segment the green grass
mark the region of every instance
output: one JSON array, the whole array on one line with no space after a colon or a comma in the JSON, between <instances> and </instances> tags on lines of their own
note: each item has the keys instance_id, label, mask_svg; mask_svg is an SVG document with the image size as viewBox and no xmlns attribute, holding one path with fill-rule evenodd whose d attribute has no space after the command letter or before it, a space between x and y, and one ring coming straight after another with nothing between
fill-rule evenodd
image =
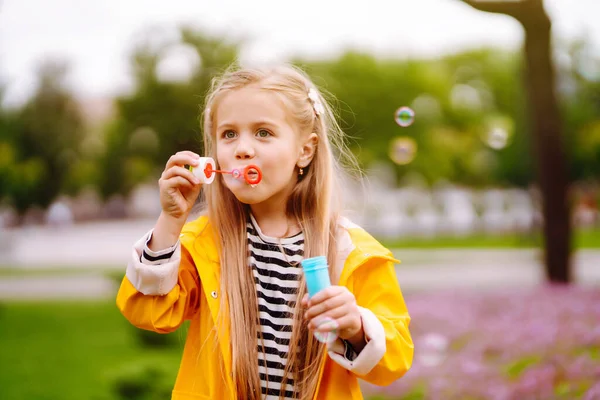
<instances>
[{"instance_id":1,"label":"green grass","mask_svg":"<svg viewBox=\"0 0 600 400\"><path fill-rule=\"evenodd\" d=\"M182 333L176 331L177 345L162 349L142 347L136 335L136 331L120 313L113 301L106 302L22 303L0 303L0 386L3 399L20 400L79 400L84 399L99 400L119 399L112 389L112 379L123 370L129 369L143 361L161 366L170 366L175 376L182 350L184 338Z\"/></svg>"},{"instance_id":2,"label":"green grass","mask_svg":"<svg viewBox=\"0 0 600 400\"><path fill-rule=\"evenodd\" d=\"M507 249L530 248L540 247L543 241L539 234L533 235L520 235L516 234L504 235L486 235L482 234L462 237L437 237L429 239L411 238L392 240L382 240L382 244L389 248L408 248L423 249L446 248L474 248ZM576 249L600 249L600 229L594 230L583 230L575 232L573 240L573 247Z\"/></svg>"},{"instance_id":3,"label":"green grass","mask_svg":"<svg viewBox=\"0 0 600 400\"><path fill-rule=\"evenodd\" d=\"M517 360L504 367L504 372L509 378L514 379L520 377L523 372L528 368L537 364L542 360L542 356L535 355L531 356L527 356Z\"/></svg>"},{"instance_id":4,"label":"green grass","mask_svg":"<svg viewBox=\"0 0 600 400\"><path fill-rule=\"evenodd\" d=\"M16 302L0 303L0 398L14 400L121 400L114 389L115 376L127 384L120 386L130 393L143 392L144 388L155 396L128 397L146 400L168 398L168 391L172 387L183 348L185 328L171 335L150 336L146 333L131 326L118 311L113 301L103 302L50 302L46 303ZM514 379L541 360L538 356L526 356L500 368L507 377ZM574 393L583 393L590 385L585 383L575 385L563 383L556 387L557 398L573 398ZM574 356L587 353L595 360L600 359L600 347L586 347L575 351ZM402 399L422 399L427 386L417 386ZM148 372L149 365L168 372L158 376ZM143 346L141 338L155 342L153 347ZM157 339L169 339L166 344L162 340L157 343ZM461 351L459 347L452 351Z\"/></svg>"},{"instance_id":5,"label":"green grass","mask_svg":"<svg viewBox=\"0 0 600 400\"><path fill-rule=\"evenodd\" d=\"M53 267L30 267L26 268L7 265L0 265L0 278L5 277L10 277L14 276L23 277L54 276L61 275L67 275L71 276L75 274L80 275L94 275L101 274L106 275L117 274L124 275L125 271L125 266L104 266L92 267L86 266L85 268L73 267L64 267L59 266Z\"/></svg>"}]
</instances>

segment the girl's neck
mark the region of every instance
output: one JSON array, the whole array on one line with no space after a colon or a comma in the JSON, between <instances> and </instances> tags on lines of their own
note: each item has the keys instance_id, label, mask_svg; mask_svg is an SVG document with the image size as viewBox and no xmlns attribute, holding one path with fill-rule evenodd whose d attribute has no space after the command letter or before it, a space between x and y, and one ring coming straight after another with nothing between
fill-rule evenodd
<instances>
[{"instance_id":1,"label":"girl's neck","mask_svg":"<svg viewBox=\"0 0 600 400\"><path fill-rule=\"evenodd\" d=\"M262 233L270 237L281 238L289 237L295 235L301 231L301 230L296 221L289 220L284 211L272 212L275 210L269 209L265 210L260 207L250 206L250 209L254 218L259 226Z\"/></svg>"}]
</instances>

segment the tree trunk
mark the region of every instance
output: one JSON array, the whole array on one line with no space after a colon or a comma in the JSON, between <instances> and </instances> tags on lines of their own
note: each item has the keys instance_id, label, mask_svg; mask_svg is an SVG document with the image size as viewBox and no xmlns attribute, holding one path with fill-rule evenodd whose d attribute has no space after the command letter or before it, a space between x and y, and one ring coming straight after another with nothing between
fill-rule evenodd
<instances>
[{"instance_id":1,"label":"tree trunk","mask_svg":"<svg viewBox=\"0 0 600 400\"><path fill-rule=\"evenodd\" d=\"M554 283L567 283L571 281L570 255L571 249L571 230L568 194L568 182L566 162L562 133L562 122L555 89L555 75L552 58L551 31L551 22L543 7L542 2L533 0L521 20L525 30L525 57L524 80L527 91L533 148L536 157L537 173L542 196L543 230L545 246L544 251L547 279Z\"/></svg>"},{"instance_id":2,"label":"tree trunk","mask_svg":"<svg viewBox=\"0 0 600 400\"><path fill-rule=\"evenodd\" d=\"M512 16L521 23L525 30L524 61L524 80L528 101L528 113L534 153L536 157L537 174L542 196L542 204L545 264L547 280L554 283L568 283L572 280L570 263L571 243L571 231L566 160L562 135L562 122L555 90L555 75L552 56L551 22L543 6L543 0L499 1L485 0L461 0L466 4L481 11Z\"/></svg>"}]
</instances>

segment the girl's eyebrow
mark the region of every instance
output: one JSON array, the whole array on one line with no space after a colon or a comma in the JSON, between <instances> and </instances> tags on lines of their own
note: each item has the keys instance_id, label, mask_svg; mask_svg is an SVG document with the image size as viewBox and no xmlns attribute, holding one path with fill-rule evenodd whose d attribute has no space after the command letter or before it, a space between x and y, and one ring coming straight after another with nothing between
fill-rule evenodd
<instances>
[{"instance_id":1,"label":"girl's eyebrow","mask_svg":"<svg viewBox=\"0 0 600 400\"><path fill-rule=\"evenodd\" d=\"M252 127L264 126L268 126L275 127L279 125L275 122L271 120L267 119L260 119L262 120L253 121L251 124ZM218 126L217 130L222 130L228 128L234 128L238 126L233 122L225 121Z\"/></svg>"}]
</instances>

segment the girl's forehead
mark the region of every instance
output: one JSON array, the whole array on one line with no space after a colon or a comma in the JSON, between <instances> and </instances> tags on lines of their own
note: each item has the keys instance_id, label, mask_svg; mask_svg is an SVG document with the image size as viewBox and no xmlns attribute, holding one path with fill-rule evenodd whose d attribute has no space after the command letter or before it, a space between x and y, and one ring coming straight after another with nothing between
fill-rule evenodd
<instances>
[{"instance_id":1,"label":"girl's forehead","mask_svg":"<svg viewBox=\"0 0 600 400\"><path fill-rule=\"evenodd\" d=\"M229 92L224 95L218 105L214 115L217 126L225 124L240 124L251 123L255 121L270 120L279 123L284 123L288 122L288 111L286 106L279 95L272 91L261 89L257 87L247 87Z\"/></svg>"}]
</instances>

